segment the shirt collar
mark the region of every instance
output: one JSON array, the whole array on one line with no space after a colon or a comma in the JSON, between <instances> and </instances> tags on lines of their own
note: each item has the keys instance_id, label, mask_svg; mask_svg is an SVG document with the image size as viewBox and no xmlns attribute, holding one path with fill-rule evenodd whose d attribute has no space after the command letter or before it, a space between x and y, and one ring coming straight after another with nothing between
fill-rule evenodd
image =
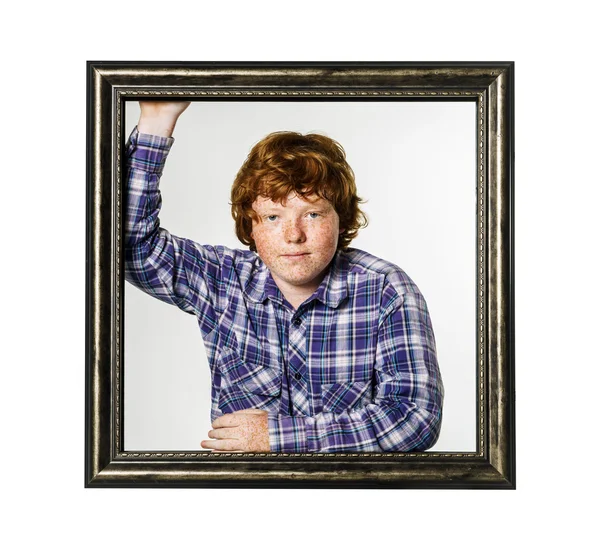
<instances>
[{"instance_id":1,"label":"shirt collar","mask_svg":"<svg viewBox=\"0 0 600 533\"><path fill-rule=\"evenodd\" d=\"M348 295L348 278L349 262L346 254L342 251L338 251L333 259L327 274L313 295L307 300L317 299L326 305L332 308L336 308Z\"/></svg>"},{"instance_id":2,"label":"shirt collar","mask_svg":"<svg viewBox=\"0 0 600 533\"><path fill-rule=\"evenodd\" d=\"M349 270L349 262L346 254L342 251L338 251L331 262L328 273L312 296L306 300L305 304L316 299L320 301L324 304L332 308L336 308L348 295L347 281ZM254 275L248 284L245 292L247 297L256 303L262 303L268 298L282 304L283 302L283 296L272 277L270 272L266 267L262 261L258 258L259 266L256 270Z\"/></svg>"}]
</instances>

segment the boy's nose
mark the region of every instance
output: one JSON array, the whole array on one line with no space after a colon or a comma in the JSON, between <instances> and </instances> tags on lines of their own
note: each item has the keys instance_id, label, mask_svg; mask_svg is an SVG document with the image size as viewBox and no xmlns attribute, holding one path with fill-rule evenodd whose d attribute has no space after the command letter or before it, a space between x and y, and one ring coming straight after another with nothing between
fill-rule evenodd
<instances>
[{"instance_id":1,"label":"boy's nose","mask_svg":"<svg viewBox=\"0 0 600 533\"><path fill-rule=\"evenodd\" d=\"M286 242L304 242L305 238L305 235L300 223L296 221L291 221L286 224L285 231L285 236Z\"/></svg>"}]
</instances>

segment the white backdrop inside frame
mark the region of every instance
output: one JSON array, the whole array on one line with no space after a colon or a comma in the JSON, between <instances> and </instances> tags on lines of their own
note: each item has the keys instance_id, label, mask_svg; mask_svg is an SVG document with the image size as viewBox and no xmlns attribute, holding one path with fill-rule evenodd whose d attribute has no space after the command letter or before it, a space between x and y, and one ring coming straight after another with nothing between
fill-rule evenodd
<instances>
[{"instance_id":1,"label":"white backdrop inside frame","mask_svg":"<svg viewBox=\"0 0 600 533\"><path fill-rule=\"evenodd\" d=\"M176 235L188 237L203 244L221 244L231 247L241 247L235 236L228 202L231 183L253 144L272 131L286 130L324 133L342 144L356 176L359 195L367 202L362 206L369 218L369 225L351 245L398 264L413 278L427 300L436 336L438 358L445 386L443 426L435 451L475 451L476 439L476 103L472 102L194 102L181 117L174 133L176 141L167 162L161 185L163 205L160 224ZM124 433L126 450L198 450L210 427L210 377L202 340L195 318L150 297L126 283L125 294L125 332ZM126 108L126 134L134 128L140 114L137 102L128 102Z\"/></svg>"}]
</instances>

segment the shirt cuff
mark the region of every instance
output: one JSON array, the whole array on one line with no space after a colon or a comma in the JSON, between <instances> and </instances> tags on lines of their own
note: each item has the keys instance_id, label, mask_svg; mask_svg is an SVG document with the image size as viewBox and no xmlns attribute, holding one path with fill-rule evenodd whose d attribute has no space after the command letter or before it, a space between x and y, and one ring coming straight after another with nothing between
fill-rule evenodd
<instances>
[{"instance_id":1,"label":"shirt cuff","mask_svg":"<svg viewBox=\"0 0 600 533\"><path fill-rule=\"evenodd\" d=\"M309 450L309 446L307 438L307 429L311 424L313 420L309 417L296 417L269 413L268 417L269 435L269 441L271 452L280 453L307 453L314 450Z\"/></svg>"},{"instance_id":2,"label":"shirt cuff","mask_svg":"<svg viewBox=\"0 0 600 533\"><path fill-rule=\"evenodd\" d=\"M174 142L174 137L163 137L139 132L136 126L130 135L127 148L128 160L129 167L134 169L157 174L161 174L163 170L169 152Z\"/></svg>"}]
</instances>

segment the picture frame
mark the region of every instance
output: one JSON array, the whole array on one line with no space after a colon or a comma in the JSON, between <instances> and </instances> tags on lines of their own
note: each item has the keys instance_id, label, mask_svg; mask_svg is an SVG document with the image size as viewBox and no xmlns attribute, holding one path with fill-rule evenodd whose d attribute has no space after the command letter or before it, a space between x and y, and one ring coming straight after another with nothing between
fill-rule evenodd
<instances>
[{"instance_id":1,"label":"picture frame","mask_svg":"<svg viewBox=\"0 0 600 533\"><path fill-rule=\"evenodd\" d=\"M86 487L372 488L515 488L514 321L514 68L513 62L443 63L370 62L366 63L104 62L91 60L87 65L87 200L86 299ZM124 441L124 377L125 343L123 255L123 153L126 141L125 108L127 102L144 99L182 99L197 102L409 102L471 102L475 109L473 125L475 132L473 186L477 193L474 219L474 324L476 449L463 452L288 454L275 453L211 454L206 451L125 449Z\"/></svg>"}]
</instances>

